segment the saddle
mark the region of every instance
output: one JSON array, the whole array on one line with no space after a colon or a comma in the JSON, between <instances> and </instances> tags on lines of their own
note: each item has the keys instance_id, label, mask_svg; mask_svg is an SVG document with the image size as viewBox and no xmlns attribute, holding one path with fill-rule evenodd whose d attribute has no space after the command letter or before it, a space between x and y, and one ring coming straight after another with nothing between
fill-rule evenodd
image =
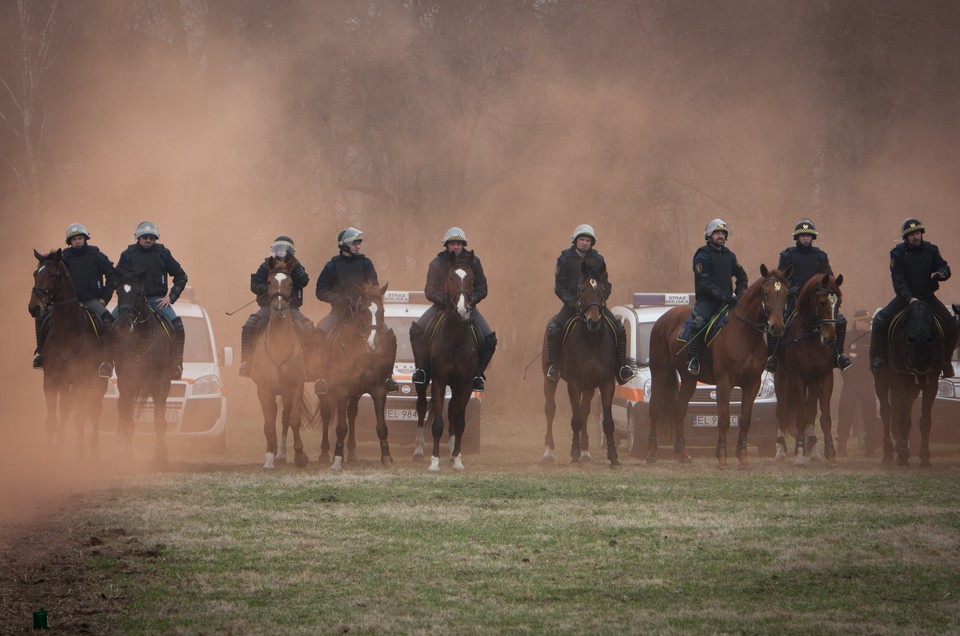
<instances>
[{"instance_id":1,"label":"saddle","mask_svg":"<svg viewBox=\"0 0 960 636\"><path fill-rule=\"evenodd\" d=\"M708 347L719 333L723 326L728 322L729 312L723 309L721 309L711 317L706 326L703 341ZM677 335L677 341L685 343L689 342L692 334L694 316L691 315L683 324Z\"/></svg>"},{"instance_id":2,"label":"saddle","mask_svg":"<svg viewBox=\"0 0 960 636\"><path fill-rule=\"evenodd\" d=\"M438 313L433 322L427 327L426 334L426 342L428 346L433 340L435 336L446 317L446 313ZM482 348L483 340L480 336L479 332L475 325L471 324L470 330L477 346L479 352Z\"/></svg>"},{"instance_id":3,"label":"saddle","mask_svg":"<svg viewBox=\"0 0 960 636\"><path fill-rule=\"evenodd\" d=\"M890 321L888 328L887 335L888 342L892 340L895 329L899 324L905 315L908 307L898 312ZM944 328L941 320L938 315L934 314L933 316L935 325L942 341L944 337Z\"/></svg>"},{"instance_id":4,"label":"saddle","mask_svg":"<svg viewBox=\"0 0 960 636\"><path fill-rule=\"evenodd\" d=\"M562 336L560 342L560 350L562 351L566 342L571 334L576 323L580 315L576 315L567 320L562 329ZM611 331L614 337L614 341L617 342L617 331L611 320L604 314L601 314L603 320L606 325Z\"/></svg>"},{"instance_id":5,"label":"saddle","mask_svg":"<svg viewBox=\"0 0 960 636\"><path fill-rule=\"evenodd\" d=\"M99 316L90 310L84 304L79 304L83 311L81 323L90 322L98 341L102 341L107 333L109 325L105 324L99 317ZM40 328L42 338L45 342L49 334L52 324L52 311L47 311L41 319Z\"/></svg>"}]
</instances>

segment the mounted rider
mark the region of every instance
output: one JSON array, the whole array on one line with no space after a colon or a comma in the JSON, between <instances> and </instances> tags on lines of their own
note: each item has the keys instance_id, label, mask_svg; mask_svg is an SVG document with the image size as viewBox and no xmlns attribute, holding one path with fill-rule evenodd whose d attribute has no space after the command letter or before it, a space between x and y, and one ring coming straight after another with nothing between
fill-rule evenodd
<instances>
[{"instance_id":1,"label":"mounted rider","mask_svg":"<svg viewBox=\"0 0 960 636\"><path fill-rule=\"evenodd\" d=\"M309 276L300 262L296 258L294 241L288 236L280 235L270 244L270 254L251 276L250 291L256 295L256 300L259 307L258 311L250 315L242 328L241 343L241 360L238 374L243 377L250 377L251 367L250 361L257 337L261 334L269 319L271 298L267 295L270 270L269 265L271 257L293 264L291 269L292 291L289 300L289 305L294 327L307 349L314 343L314 327L312 321L301 313L300 308L303 303L303 290L309 282Z\"/></svg>"},{"instance_id":2,"label":"mounted rider","mask_svg":"<svg viewBox=\"0 0 960 636\"><path fill-rule=\"evenodd\" d=\"M319 300L332 304L332 310L317 324L317 335L320 346L327 351L331 339L351 316L351 308L359 299L358 285L367 284L380 286L374 264L368 257L359 252L366 233L351 226L338 233L337 240L339 251L325 266L318 277L316 287L316 296ZM315 392L319 395L327 393L326 379L318 378L315 384ZM386 380L387 392L398 391L397 382L389 376Z\"/></svg>"},{"instance_id":3,"label":"mounted rider","mask_svg":"<svg viewBox=\"0 0 960 636\"><path fill-rule=\"evenodd\" d=\"M429 331L434 322L447 306L446 282L452 264L447 254L453 253L459 255L465 252L470 253L466 248L468 240L464 231L458 227L451 227L445 234L442 240L443 249L429 264L425 287L426 298L433 303L410 327L410 341L414 357L415 369L412 380L414 384L426 384L429 379L429 370L427 366L429 359ZM474 375L472 386L475 391L485 390L485 372L494 354L497 344L496 333L492 331L486 320L478 310L478 304L488 295L488 285L480 259L474 255L472 268L473 278L472 306L471 315L474 326L479 333L478 365Z\"/></svg>"},{"instance_id":4,"label":"mounted rider","mask_svg":"<svg viewBox=\"0 0 960 636\"><path fill-rule=\"evenodd\" d=\"M733 308L748 285L747 274L739 263L735 254L725 246L730 233L729 225L720 218L711 220L705 227L704 234L706 243L695 252L693 260L693 269L695 277L695 304L692 310L693 320L690 339L687 345L687 370L694 375L698 375L700 371L698 355L703 344L705 328L708 322L723 305ZM735 289L730 279L735 279L736 283Z\"/></svg>"},{"instance_id":5,"label":"mounted rider","mask_svg":"<svg viewBox=\"0 0 960 636\"><path fill-rule=\"evenodd\" d=\"M112 261L95 246L88 244L90 234L86 227L79 223L73 223L68 226L65 239L68 246L62 253L76 292L78 302L99 320L103 331L100 335L101 351L102 358L98 373L102 377L110 377L113 371L108 340L105 333L114 318L105 307L113 295L114 283L114 267ZM37 347L32 368L41 369L43 365L42 347L48 322L45 315L36 319L36 337Z\"/></svg>"},{"instance_id":6,"label":"mounted rider","mask_svg":"<svg viewBox=\"0 0 960 636\"><path fill-rule=\"evenodd\" d=\"M597 237L591 225L583 224L576 227L571 237L571 247L563 250L557 260L555 271L555 293L563 303L560 311L549 321L547 329L547 379L553 382L559 381L560 375L558 363L563 329L567 322L579 313L579 282L582 275L582 265L588 258L596 263L601 284L605 290L604 298L608 298L613 286L608 280L604 258L595 248ZM626 337L624 325L604 304L602 311L608 322L616 327L617 355L616 381L622 385L634 377L634 371L626 362Z\"/></svg>"},{"instance_id":7,"label":"mounted rider","mask_svg":"<svg viewBox=\"0 0 960 636\"><path fill-rule=\"evenodd\" d=\"M884 367L887 350L888 329L891 319L910 304L918 300L926 301L940 320L943 330L944 363L941 370L944 378L953 377L952 355L957 343L959 327L956 319L935 295L941 281L947 281L951 275L950 267L942 257L937 246L923 240L925 227L917 218L906 218L902 224L901 235L903 241L890 251L890 266L892 283L896 296L874 316L872 326L871 349L871 370L876 374Z\"/></svg>"},{"instance_id":8,"label":"mounted rider","mask_svg":"<svg viewBox=\"0 0 960 636\"><path fill-rule=\"evenodd\" d=\"M175 380L182 378L185 333L182 320L171 307L181 295L188 281L187 275L168 248L157 242L160 236L157 225L150 221L142 221L137 227L134 233L136 243L130 245L121 253L117 266L118 272L146 273L144 281L144 293L151 308L169 321L172 327L175 344L173 366L170 371L170 379ZM116 307L112 312L115 318L119 315ZM172 278L172 285L168 285L168 278Z\"/></svg>"},{"instance_id":9,"label":"mounted rider","mask_svg":"<svg viewBox=\"0 0 960 636\"><path fill-rule=\"evenodd\" d=\"M793 265L793 275L790 281L790 299L787 314L791 312L800 291L808 280L815 275L833 274L827 253L811 244L819 236L814 223L808 219L802 219L796 224L793 234L796 245L787 248L781 252L777 269L784 272L789 265ZM834 345L834 367L844 371L852 366L852 360L843 352L847 328L847 318L838 312L836 319L836 335ZM768 357L765 368L772 373L778 371L778 361L776 351L780 338L767 334Z\"/></svg>"}]
</instances>

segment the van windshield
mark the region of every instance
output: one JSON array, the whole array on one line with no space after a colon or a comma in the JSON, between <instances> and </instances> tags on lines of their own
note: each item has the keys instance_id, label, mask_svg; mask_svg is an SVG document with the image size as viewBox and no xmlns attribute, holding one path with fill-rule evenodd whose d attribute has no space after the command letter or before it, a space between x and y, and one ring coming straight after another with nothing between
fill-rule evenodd
<instances>
[{"instance_id":1,"label":"van windshield","mask_svg":"<svg viewBox=\"0 0 960 636\"><path fill-rule=\"evenodd\" d=\"M212 363L215 358L206 320L202 317L183 316L182 319L185 331L184 362L199 363Z\"/></svg>"}]
</instances>

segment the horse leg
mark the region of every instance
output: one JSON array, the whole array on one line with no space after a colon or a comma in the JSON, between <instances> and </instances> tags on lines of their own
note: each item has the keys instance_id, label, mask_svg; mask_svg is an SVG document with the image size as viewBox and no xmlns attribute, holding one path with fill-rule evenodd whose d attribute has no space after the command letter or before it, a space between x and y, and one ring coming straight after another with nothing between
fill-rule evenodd
<instances>
[{"instance_id":1,"label":"horse leg","mask_svg":"<svg viewBox=\"0 0 960 636\"><path fill-rule=\"evenodd\" d=\"M260 385L257 385L257 391L264 419L263 427L266 443L265 463L263 468L268 469L273 469L275 465L275 460L277 453L277 440L276 423L277 407L276 400L271 390Z\"/></svg>"},{"instance_id":2,"label":"horse leg","mask_svg":"<svg viewBox=\"0 0 960 636\"><path fill-rule=\"evenodd\" d=\"M796 426L794 421L795 413L795 409L790 407L788 403L788 397L785 388L786 383L783 377L784 370L781 370L775 377L776 406L775 409L778 428L778 436L776 442L775 461L785 461L787 448L786 445L786 435L791 425Z\"/></svg>"},{"instance_id":3,"label":"horse leg","mask_svg":"<svg viewBox=\"0 0 960 636\"><path fill-rule=\"evenodd\" d=\"M689 402L695 391L697 382L694 376L686 375L681 384L671 407L671 417L674 436L674 451L679 463L690 463L692 459L686 450L684 432L684 426Z\"/></svg>"},{"instance_id":4,"label":"horse leg","mask_svg":"<svg viewBox=\"0 0 960 636\"><path fill-rule=\"evenodd\" d=\"M452 450L451 450L453 469L457 471L465 470L462 460L461 448L462 440L465 429L465 413L470 394L470 384L466 380L461 380L457 390L452 397L449 410L448 416L451 422L451 429L455 438Z\"/></svg>"},{"instance_id":5,"label":"horse leg","mask_svg":"<svg viewBox=\"0 0 960 636\"><path fill-rule=\"evenodd\" d=\"M282 416L284 424L284 430L291 429L293 433L294 441L294 453L295 451L294 465L298 468L303 468L307 466L309 462L308 456L305 452L301 434L301 424L302 390L299 385L294 389L289 389L285 391L283 399L283 412Z\"/></svg>"},{"instance_id":6,"label":"horse leg","mask_svg":"<svg viewBox=\"0 0 960 636\"><path fill-rule=\"evenodd\" d=\"M275 396L274 400L279 412L281 421L280 434L278 441L278 448L276 456L276 463L286 464L287 458L287 442L289 427L290 426L288 417L286 416L287 412L283 395Z\"/></svg>"},{"instance_id":7,"label":"horse leg","mask_svg":"<svg viewBox=\"0 0 960 636\"><path fill-rule=\"evenodd\" d=\"M669 422L672 416L670 406L676 398L678 383L676 372L672 368L662 369L658 368L652 369L653 377L653 383L656 388L651 397L649 415L650 420L646 463L655 463L657 459L657 434L662 422Z\"/></svg>"},{"instance_id":8,"label":"horse leg","mask_svg":"<svg viewBox=\"0 0 960 636\"><path fill-rule=\"evenodd\" d=\"M760 376L758 376L755 382L745 383L747 385L742 387L742 400L738 434L737 445L735 454L739 462L739 469L749 469L750 467L748 460L747 443L752 422L752 412L754 405L754 401L760 387Z\"/></svg>"},{"instance_id":9,"label":"horse leg","mask_svg":"<svg viewBox=\"0 0 960 636\"><path fill-rule=\"evenodd\" d=\"M592 461L592 456L589 449L589 442L588 425L594 391L592 389L581 393L580 400L581 425L580 432L580 457L582 461L588 462Z\"/></svg>"},{"instance_id":10,"label":"horse leg","mask_svg":"<svg viewBox=\"0 0 960 636\"><path fill-rule=\"evenodd\" d=\"M337 474L342 470L342 466L344 462L344 453L345 439L348 431L347 412L347 405L348 399L339 389L335 392L336 398L336 408L337 416L336 435L337 437L334 452L333 463L330 469Z\"/></svg>"},{"instance_id":11,"label":"horse leg","mask_svg":"<svg viewBox=\"0 0 960 636\"><path fill-rule=\"evenodd\" d=\"M427 409L426 386L422 384L416 384L415 387L417 398L416 407L418 420L417 429L417 433L412 460L416 462L422 461L424 456L424 427L427 416Z\"/></svg>"},{"instance_id":12,"label":"horse leg","mask_svg":"<svg viewBox=\"0 0 960 636\"><path fill-rule=\"evenodd\" d=\"M920 435L921 435L919 452L920 464L922 468L931 468L929 442L929 436L932 425L932 408L935 400L939 382L935 376L932 381L929 381L925 384L921 394L921 411L919 423Z\"/></svg>"},{"instance_id":13,"label":"horse leg","mask_svg":"<svg viewBox=\"0 0 960 636\"><path fill-rule=\"evenodd\" d=\"M54 452L58 423L59 395L59 391L52 380L45 375L43 385L44 395L46 404L45 431L46 446L48 453Z\"/></svg>"},{"instance_id":14,"label":"horse leg","mask_svg":"<svg viewBox=\"0 0 960 636\"><path fill-rule=\"evenodd\" d=\"M158 389L152 394L154 402L154 433L155 431L153 464L156 470L163 470L167 468L168 464L167 450L165 437L166 431L166 399L169 392L169 382L166 387Z\"/></svg>"},{"instance_id":15,"label":"horse leg","mask_svg":"<svg viewBox=\"0 0 960 636\"><path fill-rule=\"evenodd\" d=\"M886 463L893 461L893 445L891 439L892 424L891 419L891 409L890 405L891 393L889 382L886 372L882 372L874 377L874 391L879 403L879 413L883 429L882 456L882 462Z\"/></svg>"},{"instance_id":16,"label":"horse leg","mask_svg":"<svg viewBox=\"0 0 960 636\"><path fill-rule=\"evenodd\" d=\"M567 383L568 396L571 408L571 419L572 439L570 455L571 459L571 464L579 464L581 460L580 455L580 429L583 425L583 419L581 411L581 392L575 385L574 381L568 380Z\"/></svg>"},{"instance_id":17,"label":"horse leg","mask_svg":"<svg viewBox=\"0 0 960 636\"><path fill-rule=\"evenodd\" d=\"M328 395L323 395L319 397L319 406L322 424L321 427L322 432L321 449L321 453L319 459L321 463L330 463L330 449L329 426L333 413L333 408Z\"/></svg>"},{"instance_id":18,"label":"horse leg","mask_svg":"<svg viewBox=\"0 0 960 636\"><path fill-rule=\"evenodd\" d=\"M118 419L118 429L120 433L121 441L121 451L124 456L128 458L132 456L132 442L134 429L133 416L133 401L132 388L120 387L117 403Z\"/></svg>"},{"instance_id":19,"label":"horse leg","mask_svg":"<svg viewBox=\"0 0 960 636\"><path fill-rule=\"evenodd\" d=\"M98 461L100 457L99 446L99 424L102 413L103 404L102 400L106 389L106 379L100 379L94 383L90 396L89 410L88 410L91 427L91 456L94 461Z\"/></svg>"},{"instance_id":20,"label":"horse leg","mask_svg":"<svg viewBox=\"0 0 960 636\"><path fill-rule=\"evenodd\" d=\"M607 440L607 457L612 468L620 465L618 457L614 434L614 424L612 416L612 403L614 391L614 384L612 380L603 384L600 388L600 396L602 408L602 425L605 439Z\"/></svg>"},{"instance_id":21,"label":"horse leg","mask_svg":"<svg viewBox=\"0 0 960 636\"><path fill-rule=\"evenodd\" d=\"M388 466L393 464L393 459L390 453L388 438L388 428L386 424L384 412L385 411L386 393L385 386L381 386L375 388L371 395L376 421L376 431L380 446L381 456L381 465Z\"/></svg>"},{"instance_id":22,"label":"horse leg","mask_svg":"<svg viewBox=\"0 0 960 636\"><path fill-rule=\"evenodd\" d=\"M356 450L357 445L356 441L355 432L356 419L358 411L359 396L351 396L347 402L347 418L348 428L346 444L347 453L346 454L346 462L357 462L358 458Z\"/></svg>"},{"instance_id":23,"label":"horse leg","mask_svg":"<svg viewBox=\"0 0 960 636\"><path fill-rule=\"evenodd\" d=\"M911 408L913 404L912 387L908 389L893 389L900 394L892 406L894 413L894 429L896 437L895 446L897 466L904 467L909 467L909 434L911 426Z\"/></svg>"},{"instance_id":24,"label":"horse leg","mask_svg":"<svg viewBox=\"0 0 960 636\"><path fill-rule=\"evenodd\" d=\"M445 399L445 385L442 384L434 377L431 384L431 408L433 420L432 425L432 432L433 440L431 462L428 470L432 472L438 472L440 469L440 459L439 455L440 441L444 428L443 415L443 411Z\"/></svg>"},{"instance_id":25,"label":"horse leg","mask_svg":"<svg viewBox=\"0 0 960 636\"><path fill-rule=\"evenodd\" d=\"M829 466L834 467L837 465L837 453L833 439L833 425L831 409L831 402L834 384L834 376L831 368L831 371L823 377L819 387L820 401L819 399L821 413L820 422L824 440L824 453Z\"/></svg>"},{"instance_id":26,"label":"horse leg","mask_svg":"<svg viewBox=\"0 0 960 636\"><path fill-rule=\"evenodd\" d=\"M544 411L547 424L545 439L545 449L542 461L551 463L554 459L554 454L555 444L553 436L553 425L557 409L555 396L558 383L548 381L545 376L544 380L543 391L545 400L544 407Z\"/></svg>"}]
</instances>

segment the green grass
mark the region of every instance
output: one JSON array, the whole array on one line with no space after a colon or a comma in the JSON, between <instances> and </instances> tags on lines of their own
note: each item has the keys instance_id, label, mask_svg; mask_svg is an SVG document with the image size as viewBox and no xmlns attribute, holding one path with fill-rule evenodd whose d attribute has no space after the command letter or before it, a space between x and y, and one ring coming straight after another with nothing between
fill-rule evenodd
<instances>
[{"instance_id":1,"label":"green grass","mask_svg":"<svg viewBox=\"0 0 960 636\"><path fill-rule=\"evenodd\" d=\"M92 501L86 514L91 528L124 528L137 546L109 544L116 558L92 557L131 602L121 629L141 632L326 633L349 629L350 633L838 633L851 634L948 633L960 630L960 475L955 468L930 472L889 472L878 469L803 470L761 461L752 472L718 472L706 458L688 467L629 465L612 472L599 460L584 468L496 465L484 470L485 454L468 461L467 473L434 475L398 456L398 469L382 470L370 460L336 477L314 463L302 472L289 467L269 474L242 467L204 473L168 474L113 488Z\"/></svg>"}]
</instances>

